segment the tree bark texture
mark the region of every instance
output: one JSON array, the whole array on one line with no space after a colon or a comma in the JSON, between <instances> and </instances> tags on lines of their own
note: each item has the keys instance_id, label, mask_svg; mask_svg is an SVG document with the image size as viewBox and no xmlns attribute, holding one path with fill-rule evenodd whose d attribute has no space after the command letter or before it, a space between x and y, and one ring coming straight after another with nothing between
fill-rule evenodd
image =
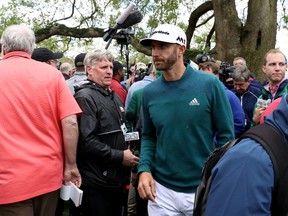
<instances>
[{"instance_id":1,"label":"tree bark texture","mask_svg":"<svg viewBox=\"0 0 288 216\"><path fill-rule=\"evenodd\" d=\"M216 44L213 54L217 59L233 63L232 62L234 57L241 56L246 59L249 68L260 81L265 79L264 75L261 70L264 54L270 49L275 48L277 25L277 0L249 0L248 5L248 12L246 21L243 25L238 16L234 0L213 0L213 4L215 20Z\"/></svg>"}]
</instances>

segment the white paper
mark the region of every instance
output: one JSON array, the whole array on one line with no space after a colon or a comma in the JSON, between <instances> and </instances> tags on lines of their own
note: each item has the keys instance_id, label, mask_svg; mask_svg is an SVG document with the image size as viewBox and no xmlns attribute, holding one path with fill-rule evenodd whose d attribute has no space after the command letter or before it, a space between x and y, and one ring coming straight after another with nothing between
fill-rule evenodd
<instances>
[{"instance_id":1,"label":"white paper","mask_svg":"<svg viewBox=\"0 0 288 216\"><path fill-rule=\"evenodd\" d=\"M70 183L69 185L65 185L63 184L60 191L60 198L66 201L68 201L70 198L74 203L77 208L82 203L83 191L76 186L76 185L71 182Z\"/></svg>"},{"instance_id":2,"label":"white paper","mask_svg":"<svg viewBox=\"0 0 288 216\"><path fill-rule=\"evenodd\" d=\"M81 206L82 201L83 191L79 189L76 185L72 183L71 185L70 196L70 197L74 203L77 208L80 204Z\"/></svg>"},{"instance_id":3,"label":"white paper","mask_svg":"<svg viewBox=\"0 0 288 216\"><path fill-rule=\"evenodd\" d=\"M66 185L62 184L62 186L60 190L60 198L65 201L68 201L70 198L70 189L71 185Z\"/></svg>"}]
</instances>

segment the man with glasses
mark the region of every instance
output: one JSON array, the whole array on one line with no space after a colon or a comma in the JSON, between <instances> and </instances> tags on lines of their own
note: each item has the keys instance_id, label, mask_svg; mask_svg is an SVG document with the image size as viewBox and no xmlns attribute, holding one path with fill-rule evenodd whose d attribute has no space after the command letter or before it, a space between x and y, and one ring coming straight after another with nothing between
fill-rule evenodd
<instances>
[{"instance_id":1,"label":"man with glasses","mask_svg":"<svg viewBox=\"0 0 288 216\"><path fill-rule=\"evenodd\" d=\"M63 53L59 52L53 52L50 50L46 48L35 48L32 54L31 58L38 61L47 63L48 64L58 69L59 69L60 65L60 62L57 60L63 57Z\"/></svg>"}]
</instances>

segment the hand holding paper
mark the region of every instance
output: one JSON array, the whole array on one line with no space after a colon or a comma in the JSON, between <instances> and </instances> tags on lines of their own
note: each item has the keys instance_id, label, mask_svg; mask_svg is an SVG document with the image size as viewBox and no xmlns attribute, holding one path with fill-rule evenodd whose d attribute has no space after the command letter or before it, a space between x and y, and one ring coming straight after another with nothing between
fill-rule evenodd
<instances>
[{"instance_id":1,"label":"hand holding paper","mask_svg":"<svg viewBox=\"0 0 288 216\"><path fill-rule=\"evenodd\" d=\"M70 182L70 184L69 185L65 185L63 184L60 190L60 198L66 201L68 201L70 198L74 203L77 208L82 202L83 191L77 187L74 183Z\"/></svg>"}]
</instances>

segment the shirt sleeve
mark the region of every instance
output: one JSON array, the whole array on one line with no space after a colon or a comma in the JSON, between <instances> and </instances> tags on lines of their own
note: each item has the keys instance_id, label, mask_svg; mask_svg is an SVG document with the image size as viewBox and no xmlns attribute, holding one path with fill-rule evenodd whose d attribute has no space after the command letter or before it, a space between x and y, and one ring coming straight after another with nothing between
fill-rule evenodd
<instances>
[{"instance_id":1,"label":"shirt sleeve","mask_svg":"<svg viewBox=\"0 0 288 216\"><path fill-rule=\"evenodd\" d=\"M225 144L226 142L234 139L234 131L233 116L232 111L226 92L225 92L223 84L218 80L214 83L214 85L211 90L213 92L212 107L212 117L213 129L215 130L216 134L217 145L221 146Z\"/></svg>"},{"instance_id":2,"label":"shirt sleeve","mask_svg":"<svg viewBox=\"0 0 288 216\"><path fill-rule=\"evenodd\" d=\"M232 111L234 123L234 133L236 138L240 137L244 132L245 130L245 115L242 107L240 103L240 101L234 93L229 90L228 89L229 94L228 97L229 101Z\"/></svg>"},{"instance_id":3,"label":"shirt sleeve","mask_svg":"<svg viewBox=\"0 0 288 216\"><path fill-rule=\"evenodd\" d=\"M143 120L142 127L143 125L141 144L140 161L138 167L138 173L144 172L151 172L154 160L154 157L156 149L156 129L150 117L149 116L147 104L147 100L145 98L145 91L143 91L143 98L142 102L143 106L142 105L143 111L143 117L142 122Z\"/></svg>"}]
</instances>

